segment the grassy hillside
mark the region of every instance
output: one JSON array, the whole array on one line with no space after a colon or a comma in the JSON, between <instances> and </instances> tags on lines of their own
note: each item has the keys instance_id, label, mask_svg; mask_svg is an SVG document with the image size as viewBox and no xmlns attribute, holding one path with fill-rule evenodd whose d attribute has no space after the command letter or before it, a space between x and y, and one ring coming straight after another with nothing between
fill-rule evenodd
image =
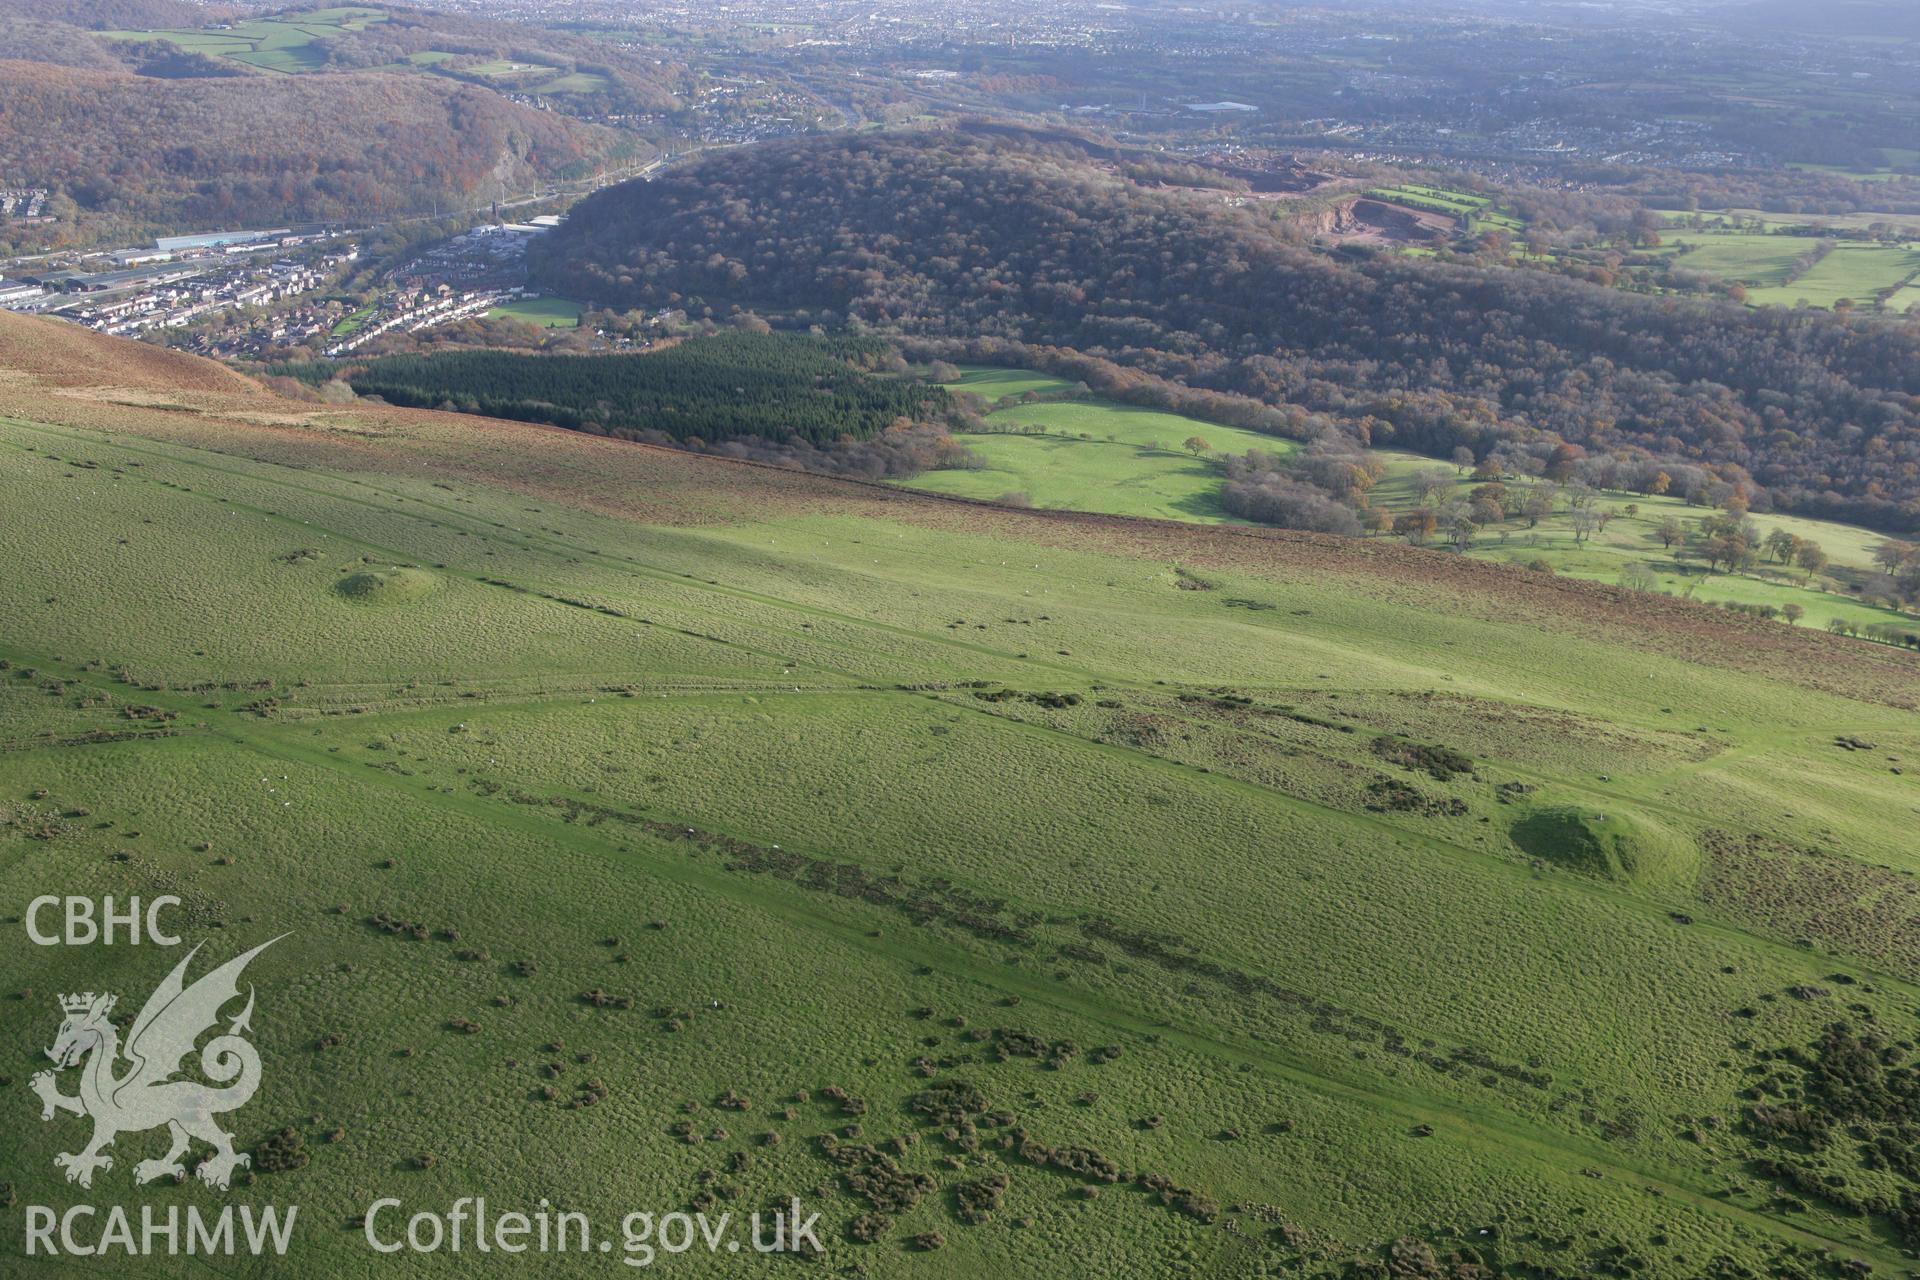
<instances>
[{"instance_id":1,"label":"grassy hillside","mask_svg":"<svg viewBox=\"0 0 1920 1280\"><path fill-rule=\"evenodd\" d=\"M172 46L209 60L200 73L242 70L285 74L358 68L393 72L422 71L514 91L555 97L633 95L630 99L660 105L668 98L656 77L666 74L657 60L631 58L598 42L581 43L558 32L508 27L485 21L350 5L288 11L241 21L207 22L214 15L189 9L183 24L104 29L112 24L90 23L117 51L137 60L148 51L144 46ZM530 40L553 45L553 51L518 52ZM580 67L581 54L595 58L611 56L618 67L599 61Z\"/></svg>"},{"instance_id":2,"label":"grassy hillside","mask_svg":"<svg viewBox=\"0 0 1920 1280\"><path fill-rule=\"evenodd\" d=\"M326 64L323 42L342 33L360 31L389 19L384 10L352 6L337 6L215 26L149 30L109 30L102 33L106 39L139 42L163 40L180 48L257 69L287 73L315 70Z\"/></svg>"},{"instance_id":3,"label":"grassy hillside","mask_svg":"<svg viewBox=\"0 0 1920 1280\"><path fill-rule=\"evenodd\" d=\"M1753 305L1832 307L1843 299L1862 309L1882 303L1888 312L1903 313L1911 306L1910 288L1920 274L1920 243L1834 240L1825 256L1809 260L1821 240L1811 233L1815 227L1848 230L1896 228L1911 233L1914 219L1892 214L1858 214L1810 220L1743 210L1727 215L1671 214L1673 225L1658 253L1671 259L1673 264L1746 286L1746 300Z\"/></svg>"},{"instance_id":4,"label":"grassy hillside","mask_svg":"<svg viewBox=\"0 0 1920 1280\"><path fill-rule=\"evenodd\" d=\"M351 1222L375 1197L577 1207L610 1232L629 1209L749 1209L795 1193L820 1213L830 1266L884 1277L1366 1275L1387 1257L1433 1274L1831 1275L1847 1259L1898 1272L1917 1181L1897 1152L1907 1080L1861 1037L1911 1043L1920 992L1914 658L1654 597L1623 611L1620 592L1385 543L987 507L522 425L402 409L283 402L204 365L0 315L0 557L0 886L15 918L35 893L181 895L181 931L220 960L286 932L249 970L265 1082L234 1122L257 1167L229 1199L302 1206L285 1274L370 1276L384 1269ZM51 992L151 990L171 955L149 948L36 948L16 924L0 931L17 1118L1 1174L19 1204L222 1202L198 1183L132 1190L128 1172L162 1140L128 1133L90 1192L64 1183L51 1161L81 1140L73 1116L41 1124L21 1088L60 1021ZM467 1274L470 1258L401 1258L409 1273ZM718 1276L748 1268L696 1250L671 1265ZM66 1261L10 1259L9 1275L70 1275ZM153 1274L200 1274L196 1261L158 1258ZM1837 1062L1874 1088L1828 1089Z\"/></svg>"}]
</instances>

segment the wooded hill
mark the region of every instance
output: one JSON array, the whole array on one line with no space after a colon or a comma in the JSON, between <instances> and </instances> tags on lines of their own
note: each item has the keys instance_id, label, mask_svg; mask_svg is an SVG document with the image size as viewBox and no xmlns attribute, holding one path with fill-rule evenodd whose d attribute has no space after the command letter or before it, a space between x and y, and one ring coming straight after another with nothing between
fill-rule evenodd
<instances>
[{"instance_id":1,"label":"wooded hill","mask_svg":"<svg viewBox=\"0 0 1920 1280\"><path fill-rule=\"evenodd\" d=\"M717 153L653 181L612 189L584 202L535 255L535 273L551 289L615 306L740 305L924 336L1005 339L1076 347L1191 384L1339 415L1364 439L1440 454L1552 433L1578 447L1706 466L1760 503L1902 531L1920 528L1920 325L1636 295L1515 269L1441 264L1358 250L1332 257L1287 242L1270 206L1236 207L1221 195L1145 190L1069 141L954 129L811 139Z\"/></svg>"},{"instance_id":2,"label":"wooded hill","mask_svg":"<svg viewBox=\"0 0 1920 1280\"><path fill-rule=\"evenodd\" d=\"M427 78L372 73L170 80L17 61L0 63L0 171L19 184L53 187L72 198L81 213L118 220L129 229L257 226L292 220L374 220L492 197L500 188L585 174L630 142L618 133L517 105L490 91Z\"/></svg>"}]
</instances>

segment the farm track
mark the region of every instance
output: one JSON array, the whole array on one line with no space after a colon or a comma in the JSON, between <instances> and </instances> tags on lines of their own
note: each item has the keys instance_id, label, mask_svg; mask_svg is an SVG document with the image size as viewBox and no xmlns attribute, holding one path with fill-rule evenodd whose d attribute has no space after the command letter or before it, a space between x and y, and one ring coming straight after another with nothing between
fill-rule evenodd
<instances>
[{"instance_id":1,"label":"farm track","mask_svg":"<svg viewBox=\"0 0 1920 1280\"><path fill-rule=\"evenodd\" d=\"M22 753L59 748L82 746L107 745L132 741L156 741L190 735L206 735L207 729L198 727L173 730L122 731L105 729L50 737L46 736L0 740L0 753Z\"/></svg>"}]
</instances>

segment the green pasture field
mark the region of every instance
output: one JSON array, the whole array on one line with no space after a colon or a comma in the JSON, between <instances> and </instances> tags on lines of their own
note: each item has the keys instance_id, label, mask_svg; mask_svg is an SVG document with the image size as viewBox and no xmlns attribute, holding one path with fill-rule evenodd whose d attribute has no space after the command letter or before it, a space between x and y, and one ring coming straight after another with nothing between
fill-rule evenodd
<instances>
[{"instance_id":1,"label":"green pasture field","mask_svg":"<svg viewBox=\"0 0 1920 1280\"><path fill-rule=\"evenodd\" d=\"M1762 304L1791 305L1803 299L1814 306L1830 307L1843 298L1865 306L1882 294L1903 287L1920 272L1920 246L1866 245L1843 242L1804 275L1785 285L1750 291L1748 300Z\"/></svg>"},{"instance_id":2,"label":"green pasture field","mask_svg":"<svg viewBox=\"0 0 1920 1280\"><path fill-rule=\"evenodd\" d=\"M1 1174L21 1203L299 1203L295 1246L276 1271L310 1277L379 1273L355 1219L379 1195L442 1210L460 1196L582 1209L609 1232L631 1209L747 1211L796 1194L820 1219L829 1266L879 1277L1340 1275L1401 1239L1517 1274L1693 1276L1709 1265L1812 1277L1854 1258L1890 1275L1907 1266L1891 1219L1781 1190L1754 1161L1814 1159L1751 1134L1744 1095L1839 1020L1911 1040L1920 1003L1920 859L1910 838L1920 744L1893 651L1821 637L1791 662L1742 651L1774 631L1682 633L1554 613L1531 579L1430 552L1431 574L1377 575L1384 544L1354 543L1351 560L1228 529L1088 533L1052 514L993 513L821 484L792 500L779 473L688 457L500 423L307 407L297 440L195 420L110 430L0 418L0 558L0 965L17 1087L58 1027L57 991L114 990L135 1005L175 957L151 947L34 947L16 919L36 893L179 895L181 929L214 961L283 934L250 968L264 1084L231 1125L257 1164L232 1194L129 1181L163 1138L126 1132L90 1191L66 1184L52 1162L81 1139L75 1116L42 1124L25 1093ZM1002 461L1089 495L1126 486L1150 439L1273 448L1285 443L1153 412L1081 400L1000 410L1053 436L983 435L970 445L1055 450ZM1857 1194L1897 1198L1911 1184L1839 1135L1816 1159ZM873 1169L923 1180L876 1224ZM738 1260L693 1251L662 1263L698 1275L741 1275ZM469 1254L402 1258L407 1274L474 1274ZM64 1276L65 1259L14 1259L13 1275ZM155 1275L199 1275L198 1260L156 1258ZM611 1262L565 1258L542 1271L584 1275ZM636 495L672 517L620 514ZM1001 1176L984 1218L966 1207Z\"/></svg>"},{"instance_id":3,"label":"green pasture field","mask_svg":"<svg viewBox=\"0 0 1920 1280\"><path fill-rule=\"evenodd\" d=\"M1814 248L1816 242L1810 238L1767 233L1693 231L1689 229L1674 231L1665 237L1678 265L1752 286L1784 285L1796 260ZM1686 253L1679 252L1682 246L1688 246Z\"/></svg>"},{"instance_id":4,"label":"green pasture field","mask_svg":"<svg viewBox=\"0 0 1920 1280\"><path fill-rule=\"evenodd\" d=\"M580 304L569 299L545 296L518 299L494 308L487 313L490 318L510 318L547 328L567 328L578 327L582 310Z\"/></svg>"},{"instance_id":5,"label":"green pasture field","mask_svg":"<svg viewBox=\"0 0 1920 1280\"><path fill-rule=\"evenodd\" d=\"M100 33L103 38L132 41L140 41L164 39L188 51L220 55L249 52L254 48L254 41L230 31L207 31L191 29L145 31L106 31Z\"/></svg>"},{"instance_id":6,"label":"green pasture field","mask_svg":"<svg viewBox=\"0 0 1920 1280\"><path fill-rule=\"evenodd\" d=\"M324 54L314 43L275 48L263 47L253 52L229 54L230 59L267 70L286 73L298 73L318 70L325 66Z\"/></svg>"},{"instance_id":7,"label":"green pasture field","mask_svg":"<svg viewBox=\"0 0 1920 1280\"><path fill-rule=\"evenodd\" d=\"M592 93L604 91L612 86L607 77L594 73L577 71L556 77L539 85L538 92L551 94Z\"/></svg>"},{"instance_id":8,"label":"green pasture field","mask_svg":"<svg viewBox=\"0 0 1920 1280\"><path fill-rule=\"evenodd\" d=\"M325 7L289 14L288 20L314 26L334 26L350 30L360 30L370 25L386 20L387 14L382 9L349 5Z\"/></svg>"},{"instance_id":9,"label":"green pasture field","mask_svg":"<svg viewBox=\"0 0 1920 1280\"><path fill-rule=\"evenodd\" d=\"M1198 434L1222 453L1257 449L1284 454L1298 447L1283 439L1096 399L1021 404L988 414L989 424L1032 424L1046 429L1043 435L969 434L963 442L987 463L983 469L933 471L904 482L916 488L990 501L1023 493L1034 506L1208 523L1236 522L1218 503L1222 474L1214 463L1179 450L1179 442ZM1561 574L1613 583L1630 564L1653 567L1663 592L1707 602L1802 607L1802 626L1823 627L1836 617L1864 623L1910 624L1912 617L1861 602L1843 589L1873 569L1872 553L1885 536L1855 526L1772 513L1753 515L1763 534L1779 529L1821 544L1841 578L1812 583L1793 567L1764 563L1751 574L1708 573L1700 562L1682 560L1660 543L1656 532L1665 518L1678 518L1690 531L1707 512L1677 497L1601 494L1597 505L1615 513L1608 527L1576 543L1570 512L1563 507L1532 529L1519 519L1486 529L1468 556L1521 566L1543 560ZM1413 475L1426 469L1456 470L1444 462L1405 452L1378 450L1387 472L1371 494L1374 503L1396 513L1416 505ZM979 368L967 371L961 385L990 390L1065 392L1068 384L1023 371ZM1464 498L1474 482L1457 474L1449 497Z\"/></svg>"},{"instance_id":10,"label":"green pasture field","mask_svg":"<svg viewBox=\"0 0 1920 1280\"><path fill-rule=\"evenodd\" d=\"M1843 298L1866 308L1883 298L1896 314L1912 305L1912 297L1901 296L1920 272L1920 244L1877 244L1839 240L1831 253L1795 277L1795 263L1815 242L1811 235L1782 233L1791 228L1820 225L1840 230L1861 230L1880 225L1898 226L1907 232L1920 232L1920 219L1887 213L1852 213L1819 219L1736 208L1723 215L1672 213L1663 252L1674 256L1673 263L1747 285L1747 301L1756 305L1831 307ZM1697 216L1706 220L1703 226L1688 226ZM1779 230L1750 230L1755 223Z\"/></svg>"},{"instance_id":11,"label":"green pasture field","mask_svg":"<svg viewBox=\"0 0 1920 1280\"><path fill-rule=\"evenodd\" d=\"M1835 173L1862 181L1885 181L1914 176L1920 169L1920 150L1888 147L1880 149L1883 165L1869 169L1862 169L1806 163L1794 163L1787 167L1812 171Z\"/></svg>"},{"instance_id":12,"label":"green pasture field","mask_svg":"<svg viewBox=\"0 0 1920 1280\"><path fill-rule=\"evenodd\" d=\"M1891 169L1865 170L1848 169L1842 167L1801 163L1788 165L1788 167L1810 171L1831 173L1865 182L1881 182L1901 180L1909 175Z\"/></svg>"},{"instance_id":13,"label":"green pasture field","mask_svg":"<svg viewBox=\"0 0 1920 1280\"><path fill-rule=\"evenodd\" d=\"M1488 198L1471 193L1413 183L1405 183L1395 186L1372 189L1368 194L1387 201L1397 201L1457 216L1470 216L1480 223L1512 230L1523 230L1523 224L1517 219L1489 208L1491 202Z\"/></svg>"},{"instance_id":14,"label":"green pasture field","mask_svg":"<svg viewBox=\"0 0 1920 1280\"><path fill-rule=\"evenodd\" d=\"M1213 464L1170 449L1151 450L1140 446L1064 438L1003 435L967 435L961 441L987 464L980 470L944 470L924 473L907 482L916 488L990 501L1022 493L1033 506L1213 523L1231 519L1219 503L1220 476Z\"/></svg>"},{"instance_id":15,"label":"green pasture field","mask_svg":"<svg viewBox=\"0 0 1920 1280\"><path fill-rule=\"evenodd\" d=\"M1282 455L1298 447L1292 441L1158 411L1095 400L1020 404L990 413L985 420L999 432L963 436L964 444L987 463L982 470L934 470L911 479L912 487L988 500L1022 492L1036 506L1213 523L1233 520L1218 503L1222 477L1217 465L1183 450L1183 442L1198 435L1217 452L1243 453L1255 448ZM969 373L959 389L1002 395L1066 388L1050 380L1009 370L1008 378ZM1040 434L1013 434L1016 427L1039 427Z\"/></svg>"},{"instance_id":16,"label":"green pasture field","mask_svg":"<svg viewBox=\"0 0 1920 1280\"><path fill-rule=\"evenodd\" d=\"M1703 211L1699 214L1670 212L1664 215L1671 222L1685 222L1698 215L1712 226L1716 220L1734 219L1779 227L1821 225L1838 229L1865 230L1877 224L1885 224L1920 233L1920 215L1882 212L1863 212L1847 214L1821 215L1789 214L1742 208L1722 211Z\"/></svg>"},{"instance_id":17,"label":"green pasture field","mask_svg":"<svg viewBox=\"0 0 1920 1280\"><path fill-rule=\"evenodd\" d=\"M543 64L518 62L504 59L495 59L463 69L463 73L488 77L512 77L557 72L558 68Z\"/></svg>"},{"instance_id":18,"label":"green pasture field","mask_svg":"<svg viewBox=\"0 0 1920 1280\"><path fill-rule=\"evenodd\" d=\"M991 403L1008 396L1019 396L1031 393L1046 394L1063 394L1073 390L1073 384L1061 379L1031 371L989 366L963 368L960 382L951 385L955 390L978 394Z\"/></svg>"},{"instance_id":19,"label":"green pasture field","mask_svg":"<svg viewBox=\"0 0 1920 1280\"><path fill-rule=\"evenodd\" d=\"M410 56L409 62L459 78L469 76L501 81L513 80L526 91L551 94L584 94L605 91L611 83L606 76L588 72L563 72L558 66L497 59L455 69L444 66L455 55L430 53Z\"/></svg>"},{"instance_id":20,"label":"green pasture field","mask_svg":"<svg viewBox=\"0 0 1920 1280\"><path fill-rule=\"evenodd\" d=\"M240 22L218 29L194 28L101 32L106 39L139 41L164 39L188 51L217 56L260 69L290 73L315 70L325 66L325 57L318 44L342 32L357 31L389 19L383 10L342 5Z\"/></svg>"},{"instance_id":21,"label":"green pasture field","mask_svg":"<svg viewBox=\"0 0 1920 1280\"><path fill-rule=\"evenodd\" d=\"M1885 295L1895 296L1920 273L1920 244L1889 244L1837 241L1832 251L1803 273L1795 276L1796 263L1817 243L1813 237L1791 234L1677 226L1669 232L1661 249L1677 265L1748 285L1747 301L1754 305L1809 305L1827 308L1845 298L1865 308ZM1890 301L1891 310L1906 309Z\"/></svg>"},{"instance_id":22,"label":"green pasture field","mask_svg":"<svg viewBox=\"0 0 1920 1280\"><path fill-rule=\"evenodd\" d=\"M1470 212L1480 207L1482 200L1469 194L1417 184L1402 184L1377 189L1374 193L1386 199L1409 198L1422 200L1438 205L1442 205L1461 212Z\"/></svg>"}]
</instances>

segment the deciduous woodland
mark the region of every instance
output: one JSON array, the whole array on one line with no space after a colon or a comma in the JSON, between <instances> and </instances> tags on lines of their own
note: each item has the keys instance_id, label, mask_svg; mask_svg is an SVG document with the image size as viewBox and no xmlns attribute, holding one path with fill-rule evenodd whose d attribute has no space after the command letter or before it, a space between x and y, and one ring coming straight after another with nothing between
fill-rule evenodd
<instances>
[{"instance_id":1,"label":"deciduous woodland","mask_svg":"<svg viewBox=\"0 0 1920 1280\"><path fill-rule=\"evenodd\" d=\"M487 90L420 76L389 74L224 77L176 80L26 62L0 62L0 175L25 175L68 194L96 228L118 225L130 234L161 229L275 225L290 220L366 220L431 211L435 206L490 197L534 181L578 176L635 144L614 132L514 103Z\"/></svg>"},{"instance_id":2,"label":"deciduous woodland","mask_svg":"<svg viewBox=\"0 0 1920 1280\"><path fill-rule=\"evenodd\" d=\"M1236 206L1226 193L1146 190L1071 142L963 129L799 140L714 154L649 183L630 184L589 198L536 254L535 271L550 289L614 306L740 306L803 322L835 322L918 337L994 339L1072 347L1190 385L1338 416L1361 440L1445 455L1462 445L1483 456L1504 442L1565 441L1571 449L1698 466L1763 506L1905 531L1920 529L1920 324L1634 295L1506 267L1447 265L1356 250L1330 258L1290 243L1285 218L1265 205Z\"/></svg>"}]
</instances>

